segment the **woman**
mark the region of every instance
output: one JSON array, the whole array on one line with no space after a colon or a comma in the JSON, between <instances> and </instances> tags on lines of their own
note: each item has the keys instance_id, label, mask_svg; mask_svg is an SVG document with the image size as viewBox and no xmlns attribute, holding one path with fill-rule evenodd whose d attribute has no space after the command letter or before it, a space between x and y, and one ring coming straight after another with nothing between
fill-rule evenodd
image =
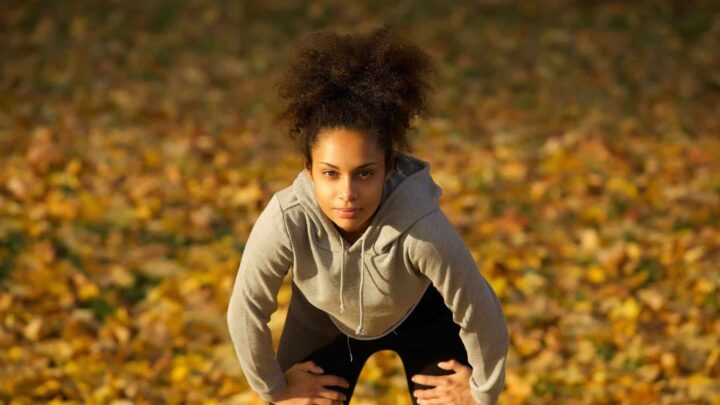
<instances>
[{"instance_id":1,"label":"woman","mask_svg":"<svg viewBox=\"0 0 720 405\"><path fill-rule=\"evenodd\" d=\"M415 46L393 37L390 27L385 26L364 36L320 32L305 38L278 84L286 103L282 116L291 122L291 132L306 162L292 185L276 193L256 221L245 247L228 309L229 329L241 366L250 385L262 398L277 404L348 404L364 361L377 350L396 350L403 363L414 403L494 403L503 387L508 340L507 329L498 299L480 272L462 239L439 207L440 188L431 180L429 164L404 152L408 145L405 135L414 116L427 112L426 95L429 87L424 77L433 70L429 56ZM277 307L277 292L288 269L293 268L292 296L277 355L273 349L268 320Z\"/></svg>"}]
</instances>

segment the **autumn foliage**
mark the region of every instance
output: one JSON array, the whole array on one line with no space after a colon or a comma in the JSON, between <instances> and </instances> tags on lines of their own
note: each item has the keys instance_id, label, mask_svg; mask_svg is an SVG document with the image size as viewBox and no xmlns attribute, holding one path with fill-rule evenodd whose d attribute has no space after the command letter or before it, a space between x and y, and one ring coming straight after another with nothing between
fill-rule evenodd
<instances>
[{"instance_id":1,"label":"autumn foliage","mask_svg":"<svg viewBox=\"0 0 720 405\"><path fill-rule=\"evenodd\" d=\"M720 8L716 1L596 2L471 2L448 5L442 2L216 2L151 0L140 2L8 2L0 17L0 404L260 403L245 382L230 343L224 316L243 246L253 222L272 194L291 183L301 163L285 133L271 118L276 105L269 86L296 34L316 29L365 30L390 20L439 61L431 118L419 121L411 139L415 155L432 163L432 175L444 191L442 204L502 301L512 338L502 404L579 403L720 403ZM393 353L383 352L371 358L363 372L353 404L409 404L402 367ZM280 292L280 309L270 321L277 340L290 294L287 284Z\"/></svg>"}]
</instances>

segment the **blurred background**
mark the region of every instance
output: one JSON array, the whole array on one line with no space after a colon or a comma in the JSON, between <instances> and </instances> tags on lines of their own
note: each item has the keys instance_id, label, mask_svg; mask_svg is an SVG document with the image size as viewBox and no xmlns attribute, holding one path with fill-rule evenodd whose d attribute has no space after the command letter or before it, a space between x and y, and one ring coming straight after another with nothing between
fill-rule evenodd
<instances>
[{"instance_id":1,"label":"blurred background","mask_svg":"<svg viewBox=\"0 0 720 405\"><path fill-rule=\"evenodd\" d=\"M278 104L270 84L300 35L322 29L364 33L386 22L395 24L403 35L430 53L438 64L432 117L418 121L411 135L414 155L432 163L432 174L443 189L442 207L465 239L480 268L501 299L511 335L506 388L500 404L581 403L720 403L720 4L716 1L410 1L211 1L189 0L28 1L8 0L0 12L0 403L109 404L154 403L261 404L246 384L227 334L226 308L248 231L273 193L289 185L301 166L284 129L272 118ZM381 352L367 362L353 404L409 404L401 363L392 352ZM283 322L290 289L284 286L272 325L276 341Z\"/></svg>"}]
</instances>

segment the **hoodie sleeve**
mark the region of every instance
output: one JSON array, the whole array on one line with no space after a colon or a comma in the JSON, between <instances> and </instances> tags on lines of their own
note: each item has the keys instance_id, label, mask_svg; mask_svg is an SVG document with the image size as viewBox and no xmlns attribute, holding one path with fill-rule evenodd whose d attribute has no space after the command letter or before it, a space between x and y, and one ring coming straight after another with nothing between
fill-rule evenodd
<instances>
[{"instance_id":1,"label":"hoodie sleeve","mask_svg":"<svg viewBox=\"0 0 720 405\"><path fill-rule=\"evenodd\" d=\"M293 253L284 218L277 196L275 194L258 218L251 231L244 250L229 303L227 319L231 339L245 377L252 389L267 401L272 401L286 386L285 376L279 364L275 359L275 353L272 344L272 336L268 324L271 315L278 307L277 294L284 278L293 262Z\"/></svg>"},{"instance_id":2,"label":"hoodie sleeve","mask_svg":"<svg viewBox=\"0 0 720 405\"><path fill-rule=\"evenodd\" d=\"M503 390L505 377L505 363L508 347L508 335L507 326L497 297L489 284L480 273L476 264L465 243L442 211L439 209L417 221L410 230L407 238L409 259L417 271L429 278L434 286L443 297L446 305L452 311L455 322L461 326L460 336L468 354L468 360L473 370L470 382L472 395L479 404L494 404Z\"/></svg>"}]
</instances>

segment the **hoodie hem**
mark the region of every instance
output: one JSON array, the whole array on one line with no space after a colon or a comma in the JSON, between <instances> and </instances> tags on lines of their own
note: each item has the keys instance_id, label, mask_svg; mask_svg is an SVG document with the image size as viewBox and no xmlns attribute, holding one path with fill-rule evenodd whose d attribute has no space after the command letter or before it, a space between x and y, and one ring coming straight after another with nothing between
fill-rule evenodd
<instances>
[{"instance_id":1,"label":"hoodie hem","mask_svg":"<svg viewBox=\"0 0 720 405\"><path fill-rule=\"evenodd\" d=\"M338 330L344 335L353 339L367 341L379 339L384 337L388 335L398 328L412 313L415 309L424 295L427 291L427 289L431 287L432 283L428 279L428 284L419 295L416 301L409 309L403 317L401 318L386 331L379 335L373 336L362 336L355 334L350 334L345 331L346 327L340 324L330 315L329 318Z\"/></svg>"}]
</instances>

